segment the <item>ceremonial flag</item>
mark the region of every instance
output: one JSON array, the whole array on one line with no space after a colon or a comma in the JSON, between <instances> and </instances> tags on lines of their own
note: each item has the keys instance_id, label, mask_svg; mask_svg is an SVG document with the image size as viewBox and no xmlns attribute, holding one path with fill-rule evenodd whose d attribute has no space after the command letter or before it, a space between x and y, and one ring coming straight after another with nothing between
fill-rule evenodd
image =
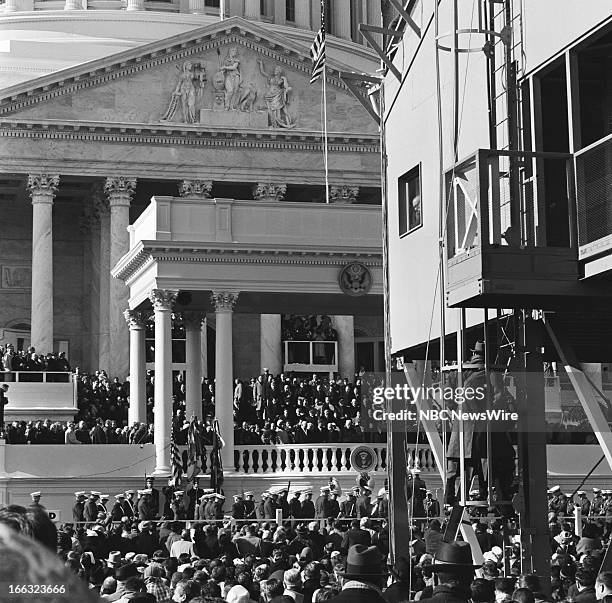
<instances>
[{"instance_id":1,"label":"ceremonial flag","mask_svg":"<svg viewBox=\"0 0 612 603\"><path fill-rule=\"evenodd\" d=\"M312 72L310 82L312 85L321 75L325 69L326 50L325 37L325 0L321 0L321 26L316 36L310 49L310 53L313 64Z\"/></svg>"},{"instance_id":2,"label":"ceremonial flag","mask_svg":"<svg viewBox=\"0 0 612 603\"><path fill-rule=\"evenodd\" d=\"M200 434L197 427L196 417L194 415L190 421L187 440L188 444L188 452L187 475L188 479L191 480L201 472L201 462L203 454Z\"/></svg>"},{"instance_id":3,"label":"ceremonial flag","mask_svg":"<svg viewBox=\"0 0 612 603\"><path fill-rule=\"evenodd\" d=\"M171 462L172 472L172 486L176 488L180 487L183 473L183 466L182 459L177 446L175 442L174 433L174 429L173 427L170 445Z\"/></svg>"}]
</instances>

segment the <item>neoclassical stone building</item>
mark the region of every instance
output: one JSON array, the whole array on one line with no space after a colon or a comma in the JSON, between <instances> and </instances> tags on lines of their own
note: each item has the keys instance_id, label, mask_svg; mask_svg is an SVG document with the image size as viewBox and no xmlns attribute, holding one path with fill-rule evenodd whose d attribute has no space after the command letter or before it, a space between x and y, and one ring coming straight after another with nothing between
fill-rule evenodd
<instances>
[{"instance_id":1,"label":"neoclassical stone building","mask_svg":"<svg viewBox=\"0 0 612 603\"><path fill-rule=\"evenodd\" d=\"M112 375L125 376L130 372L129 329L141 329L139 358L153 368L153 351L161 349L152 330L140 327L160 304L182 318L181 329L168 331L166 357L178 370L199 353L197 376L218 372L220 350L235 375L248 378L267 367L275 373L288 366L281 339L280 314L329 314L340 337L335 361L339 373L351 377L355 368L380 369L382 362L382 283L380 237L380 160L377 126L338 75L344 71L374 71L375 56L362 46L328 37L328 107L330 204L326 204L321 127L321 83L309 85L311 63L307 53L313 33L236 16L222 21L208 17L208 24L0 89L0 208L5 232L0 243L0 342L12 341L18 348L33 344L38 350L65 349L74 364L89 370L104 368ZM215 336L231 309L229 325L222 337ZM136 401L131 416L140 416Z\"/></svg>"}]
</instances>

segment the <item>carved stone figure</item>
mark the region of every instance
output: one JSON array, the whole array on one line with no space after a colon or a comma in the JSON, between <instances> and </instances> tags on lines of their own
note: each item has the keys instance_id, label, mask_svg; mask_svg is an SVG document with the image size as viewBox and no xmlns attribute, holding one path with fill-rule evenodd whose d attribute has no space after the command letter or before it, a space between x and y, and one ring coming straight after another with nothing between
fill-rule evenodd
<instances>
[{"instance_id":1,"label":"carved stone figure","mask_svg":"<svg viewBox=\"0 0 612 603\"><path fill-rule=\"evenodd\" d=\"M254 108L254 105L258 95L258 91L253 83L243 83L240 88L240 92L239 109L245 112L252 112Z\"/></svg>"},{"instance_id":2,"label":"carved stone figure","mask_svg":"<svg viewBox=\"0 0 612 603\"><path fill-rule=\"evenodd\" d=\"M240 101L240 88L242 81L240 66L240 59L237 47L231 47L221 67L224 77L225 102L224 105L226 110L233 110L237 109Z\"/></svg>"},{"instance_id":3,"label":"carved stone figure","mask_svg":"<svg viewBox=\"0 0 612 603\"><path fill-rule=\"evenodd\" d=\"M268 87L264 95L268 112L268 121L270 126L284 128L293 128L296 124L288 109L289 101L289 96L292 89L286 77L280 67L275 66L271 75L266 72L262 61L258 59L259 68L261 73L267 80Z\"/></svg>"},{"instance_id":4,"label":"carved stone figure","mask_svg":"<svg viewBox=\"0 0 612 603\"><path fill-rule=\"evenodd\" d=\"M198 119L197 113L199 109L202 88L206 82L206 71L205 66L201 63L194 63L190 61L186 61L182 67L176 87L172 94L171 101L165 114L161 120L164 121L170 121L174 116L180 104L184 123L195 123Z\"/></svg>"}]
</instances>

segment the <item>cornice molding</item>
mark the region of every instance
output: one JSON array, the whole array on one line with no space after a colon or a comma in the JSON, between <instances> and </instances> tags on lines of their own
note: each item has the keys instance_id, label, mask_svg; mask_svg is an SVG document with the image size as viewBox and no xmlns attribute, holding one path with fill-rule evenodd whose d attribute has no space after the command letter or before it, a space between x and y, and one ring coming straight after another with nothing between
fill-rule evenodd
<instances>
[{"instance_id":1,"label":"cornice molding","mask_svg":"<svg viewBox=\"0 0 612 603\"><path fill-rule=\"evenodd\" d=\"M187 246L175 249L171 249L161 246L143 246L131 256L127 258L112 271L112 276L127 282L139 272L156 262L161 261L165 262L266 265L323 266L330 266L341 267L349 263L357 261L369 268L382 268L382 252L362 252L351 250L304 251L292 250L279 251L274 249L236 249L213 247L198 249Z\"/></svg>"},{"instance_id":2,"label":"cornice molding","mask_svg":"<svg viewBox=\"0 0 612 603\"><path fill-rule=\"evenodd\" d=\"M0 119L0 137L95 142L124 143L130 144L211 147L255 148L259 149L290 150L321 152L323 141L321 134L306 131L252 130L247 131L202 129L202 127L182 124L103 124L96 122L65 122L50 120L32 120ZM328 138L328 150L334 152L361 153L379 153L379 135L343 134L336 135L332 134Z\"/></svg>"}]
</instances>

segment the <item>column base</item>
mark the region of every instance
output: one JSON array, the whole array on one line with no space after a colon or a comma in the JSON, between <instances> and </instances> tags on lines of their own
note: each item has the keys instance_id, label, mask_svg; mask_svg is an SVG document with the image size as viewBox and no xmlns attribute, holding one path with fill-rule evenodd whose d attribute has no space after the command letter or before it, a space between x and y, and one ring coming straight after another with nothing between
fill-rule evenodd
<instances>
[{"instance_id":1,"label":"column base","mask_svg":"<svg viewBox=\"0 0 612 603\"><path fill-rule=\"evenodd\" d=\"M157 467L151 475L157 477L171 477L172 472L170 467L166 467L162 466L163 467Z\"/></svg>"}]
</instances>

